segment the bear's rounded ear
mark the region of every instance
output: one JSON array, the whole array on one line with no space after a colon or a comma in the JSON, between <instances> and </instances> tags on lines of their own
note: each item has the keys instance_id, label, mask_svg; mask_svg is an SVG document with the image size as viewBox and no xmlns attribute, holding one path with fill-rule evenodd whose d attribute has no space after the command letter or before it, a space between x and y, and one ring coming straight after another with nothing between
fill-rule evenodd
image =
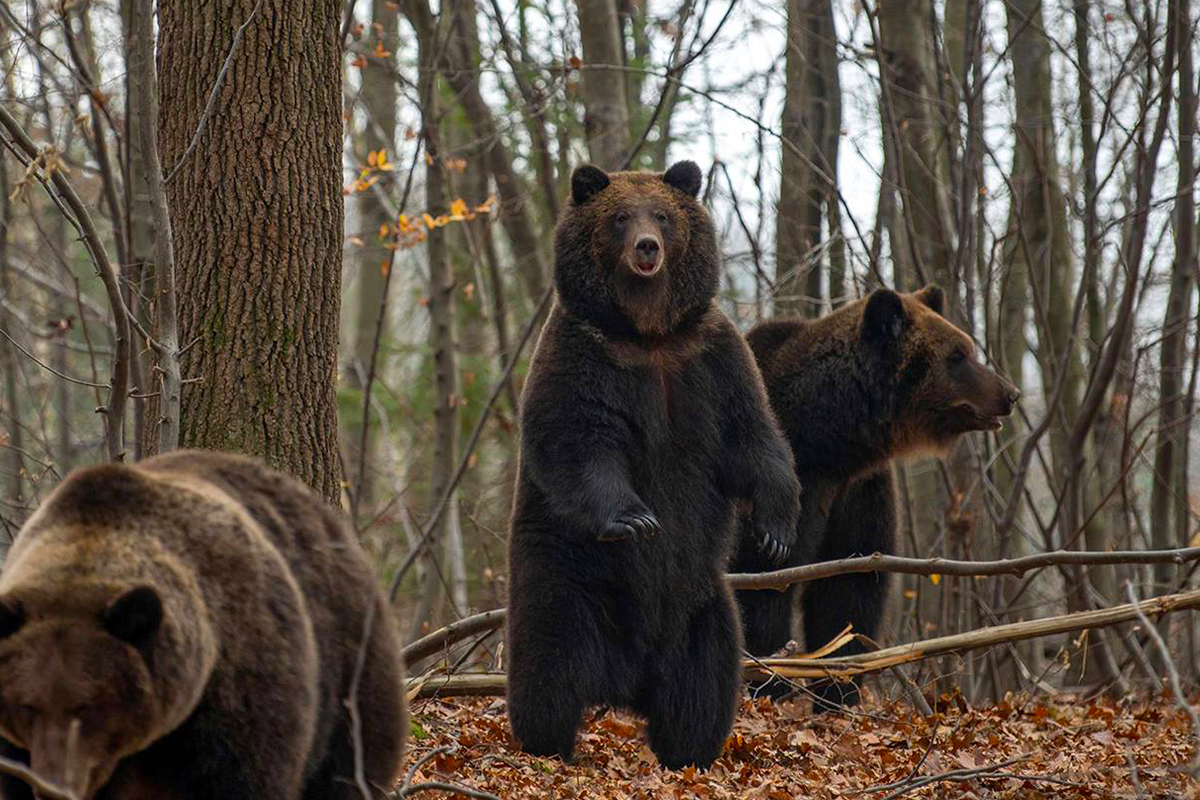
<instances>
[{"instance_id":1,"label":"bear's rounded ear","mask_svg":"<svg viewBox=\"0 0 1200 800\"><path fill-rule=\"evenodd\" d=\"M573 201L577 204L583 204L594 195L608 186L610 182L608 175L601 169L591 164L585 164L579 166L573 171L571 181Z\"/></svg>"},{"instance_id":2,"label":"bear's rounded ear","mask_svg":"<svg viewBox=\"0 0 1200 800\"><path fill-rule=\"evenodd\" d=\"M899 294L889 289L882 288L876 290L868 297L864 311L863 322L863 330L865 337L879 341L889 342L898 339L908 322L907 313L904 308L902 299Z\"/></svg>"},{"instance_id":3,"label":"bear's rounded ear","mask_svg":"<svg viewBox=\"0 0 1200 800\"><path fill-rule=\"evenodd\" d=\"M683 191L693 198L698 196L702 182L702 174L700 168L695 162L688 160L675 162L663 175L663 180L666 184Z\"/></svg>"},{"instance_id":4,"label":"bear's rounded ear","mask_svg":"<svg viewBox=\"0 0 1200 800\"><path fill-rule=\"evenodd\" d=\"M0 599L0 639L6 638L17 632L23 625L25 621L24 610L19 601Z\"/></svg>"},{"instance_id":5,"label":"bear's rounded ear","mask_svg":"<svg viewBox=\"0 0 1200 800\"><path fill-rule=\"evenodd\" d=\"M163 613L160 597L154 587L142 586L128 590L110 602L103 612L102 618L105 629L114 637L133 644L141 644L156 632L161 625Z\"/></svg>"},{"instance_id":6,"label":"bear's rounded ear","mask_svg":"<svg viewBox=\"0 0 1200 800\"><path fill-rule=\"evenodd\" d=\"M930 284L915 293L916 299L940 315L944 315L945 299L944 291L937 285Z\"/></svg>"}]
</instances>

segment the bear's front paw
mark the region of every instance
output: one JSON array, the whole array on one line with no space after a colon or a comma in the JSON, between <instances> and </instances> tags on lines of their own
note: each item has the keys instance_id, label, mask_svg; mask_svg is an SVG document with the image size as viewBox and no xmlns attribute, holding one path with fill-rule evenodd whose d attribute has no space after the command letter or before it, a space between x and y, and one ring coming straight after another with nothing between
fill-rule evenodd
<instances>
[{"instance_id":1,"label":"bear's front paw","mask_svg":"<svg viewBox=\"0 0 1200 800\"><path fill-rule=\"evenodd\" d=\"M600 537L600 541L619 541L636 535L655 536L661 531L661 526L654 514L645 508L620 512L606 527Z\"/></svg>"},{"instance_id":2,"label":"bear's front paw","mask_svg":"<svg viewBox=\"0 0 1200 800\"><path fill-rule=\"evenodd\" d=\"M770 531L759 531L757 545L760 551L770 559L776 563L784 562L791 553L791 545L787 540L795 537L784 537Z\"/></svg>"}]
</instances>

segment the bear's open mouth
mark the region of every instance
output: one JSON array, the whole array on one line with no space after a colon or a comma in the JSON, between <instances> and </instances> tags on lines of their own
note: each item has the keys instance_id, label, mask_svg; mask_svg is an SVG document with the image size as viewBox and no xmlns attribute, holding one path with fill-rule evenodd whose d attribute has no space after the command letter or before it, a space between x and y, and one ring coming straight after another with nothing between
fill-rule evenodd
<instances>
[{"instance_id":1,"label":"bear's open mouth","mask_svg":"<svg viewBox=\"0 0 1200 800\"><path fill-rule=\"evenodd\" d=\"M643 261L639 259L634 259L632 264L633 272L642 277L650 277L657 273L661 264L661 260L657 259L647 261Z\"/></svg>"}]
</instances>

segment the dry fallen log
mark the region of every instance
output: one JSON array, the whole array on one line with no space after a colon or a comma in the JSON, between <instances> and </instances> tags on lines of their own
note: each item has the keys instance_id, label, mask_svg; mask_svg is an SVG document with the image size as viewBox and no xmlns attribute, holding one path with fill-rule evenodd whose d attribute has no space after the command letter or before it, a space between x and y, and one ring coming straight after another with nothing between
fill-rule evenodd
<instances>
[{"instance_id":1,"label":"dry fallen log","mask_svg":"<svg viewBox=\"0 0 1200 800\"><path fill-rule=\"evenodd\" d=\"M822 658L801 657L789 658L769 658L743 662L746 677L762 679L769 671L790 678L816 678L832 676L848 676L883 670L908 662L1011 642L1122 623L1137 619L1139 611L1148 616L1200 608L1200 589L1092 611L1080 612L989 627L849 656ZM471 673L457 675L423 676L411 679L408 684L411 697L430 697L442 695L504 695L506 677L501 673Z\"/></svg>"}]
</instances>

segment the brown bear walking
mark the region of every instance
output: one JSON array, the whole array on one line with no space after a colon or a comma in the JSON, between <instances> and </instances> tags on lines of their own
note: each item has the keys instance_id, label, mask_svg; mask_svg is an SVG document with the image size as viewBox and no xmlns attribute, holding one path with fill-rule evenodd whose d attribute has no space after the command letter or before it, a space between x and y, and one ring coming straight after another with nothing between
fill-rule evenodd
<instances>
[{"instance_id":1,"label":"brown bear walking","mask_svg":"<svg viewBox=\"0 0 1200 800\"><path fill-rule=\"evenodd\" d=\"M572 176L572 195L555 236L557 299L537 346L522 402L521 455L510 542L508 703L512 728L526 752L570 758L584 707L601 703L625 707L648 718L649 743L664 767L707 766L718 756L729 733L740 690L740 632L732 599L722 577L733 546L735 498L753 501L753 543L771 557L783 556L794 536L799 492L786 443L773 419L752 356L732 323L714 304L719 260L713 225L696 197L702 181L698 166L685 160L662 174L578 168Z\"/></svg>"},{"instance_id":2,"label":"brown bear walking","mask_svg":"<svg viewBox=\"0 0 1200 800\"><path fill-rule=\"evenodd\" d=\"M975 360L972 340L942 316L944 297L940 288L929 287L909 295L881 289L818 320L782 319L762 323L747 336L761 370L773 408L790 443L803 492L799 539L787 565L894 551L895 516L893 458L946 452L964 432L999 429L1001 418L1010 414L1020 392L1009 382ZM887 593L887 577L879 572L839 576L808 583L803 592L805 645L811 649L829 642L849 623L855 632L876 637ZM747 650L756 656L768 656L790 641L796 590L738 591ZM818 709L858 702L857 684L832 684L812 686ZM740 546L731 571L759 572L775 567L752 548ZM839 651L839 655L864 651L857 641Z\"/></svg>"},{"instance_id":3,"label":"brown bear walking","mask_svg":"<svg viewBox=\"0 0 1200 800\"><path fill-rule=\"evenodd\" d=\"M131 466L109 465L79 470L67 478L19 533L0 578L0 754L30 764L36 773L87 800L234 800L321 800L362 797L355 783L355 760L346 700L363 641L366 618L372 616L357 699L365 777L377 797L392 787L399 769L406 727L401 663L391 612L356 540L336 514L297 482L243 457L183 450ZM24 783L2 776L0 796L7 800L33 797Z\"/></svg>"}]
</instances>

